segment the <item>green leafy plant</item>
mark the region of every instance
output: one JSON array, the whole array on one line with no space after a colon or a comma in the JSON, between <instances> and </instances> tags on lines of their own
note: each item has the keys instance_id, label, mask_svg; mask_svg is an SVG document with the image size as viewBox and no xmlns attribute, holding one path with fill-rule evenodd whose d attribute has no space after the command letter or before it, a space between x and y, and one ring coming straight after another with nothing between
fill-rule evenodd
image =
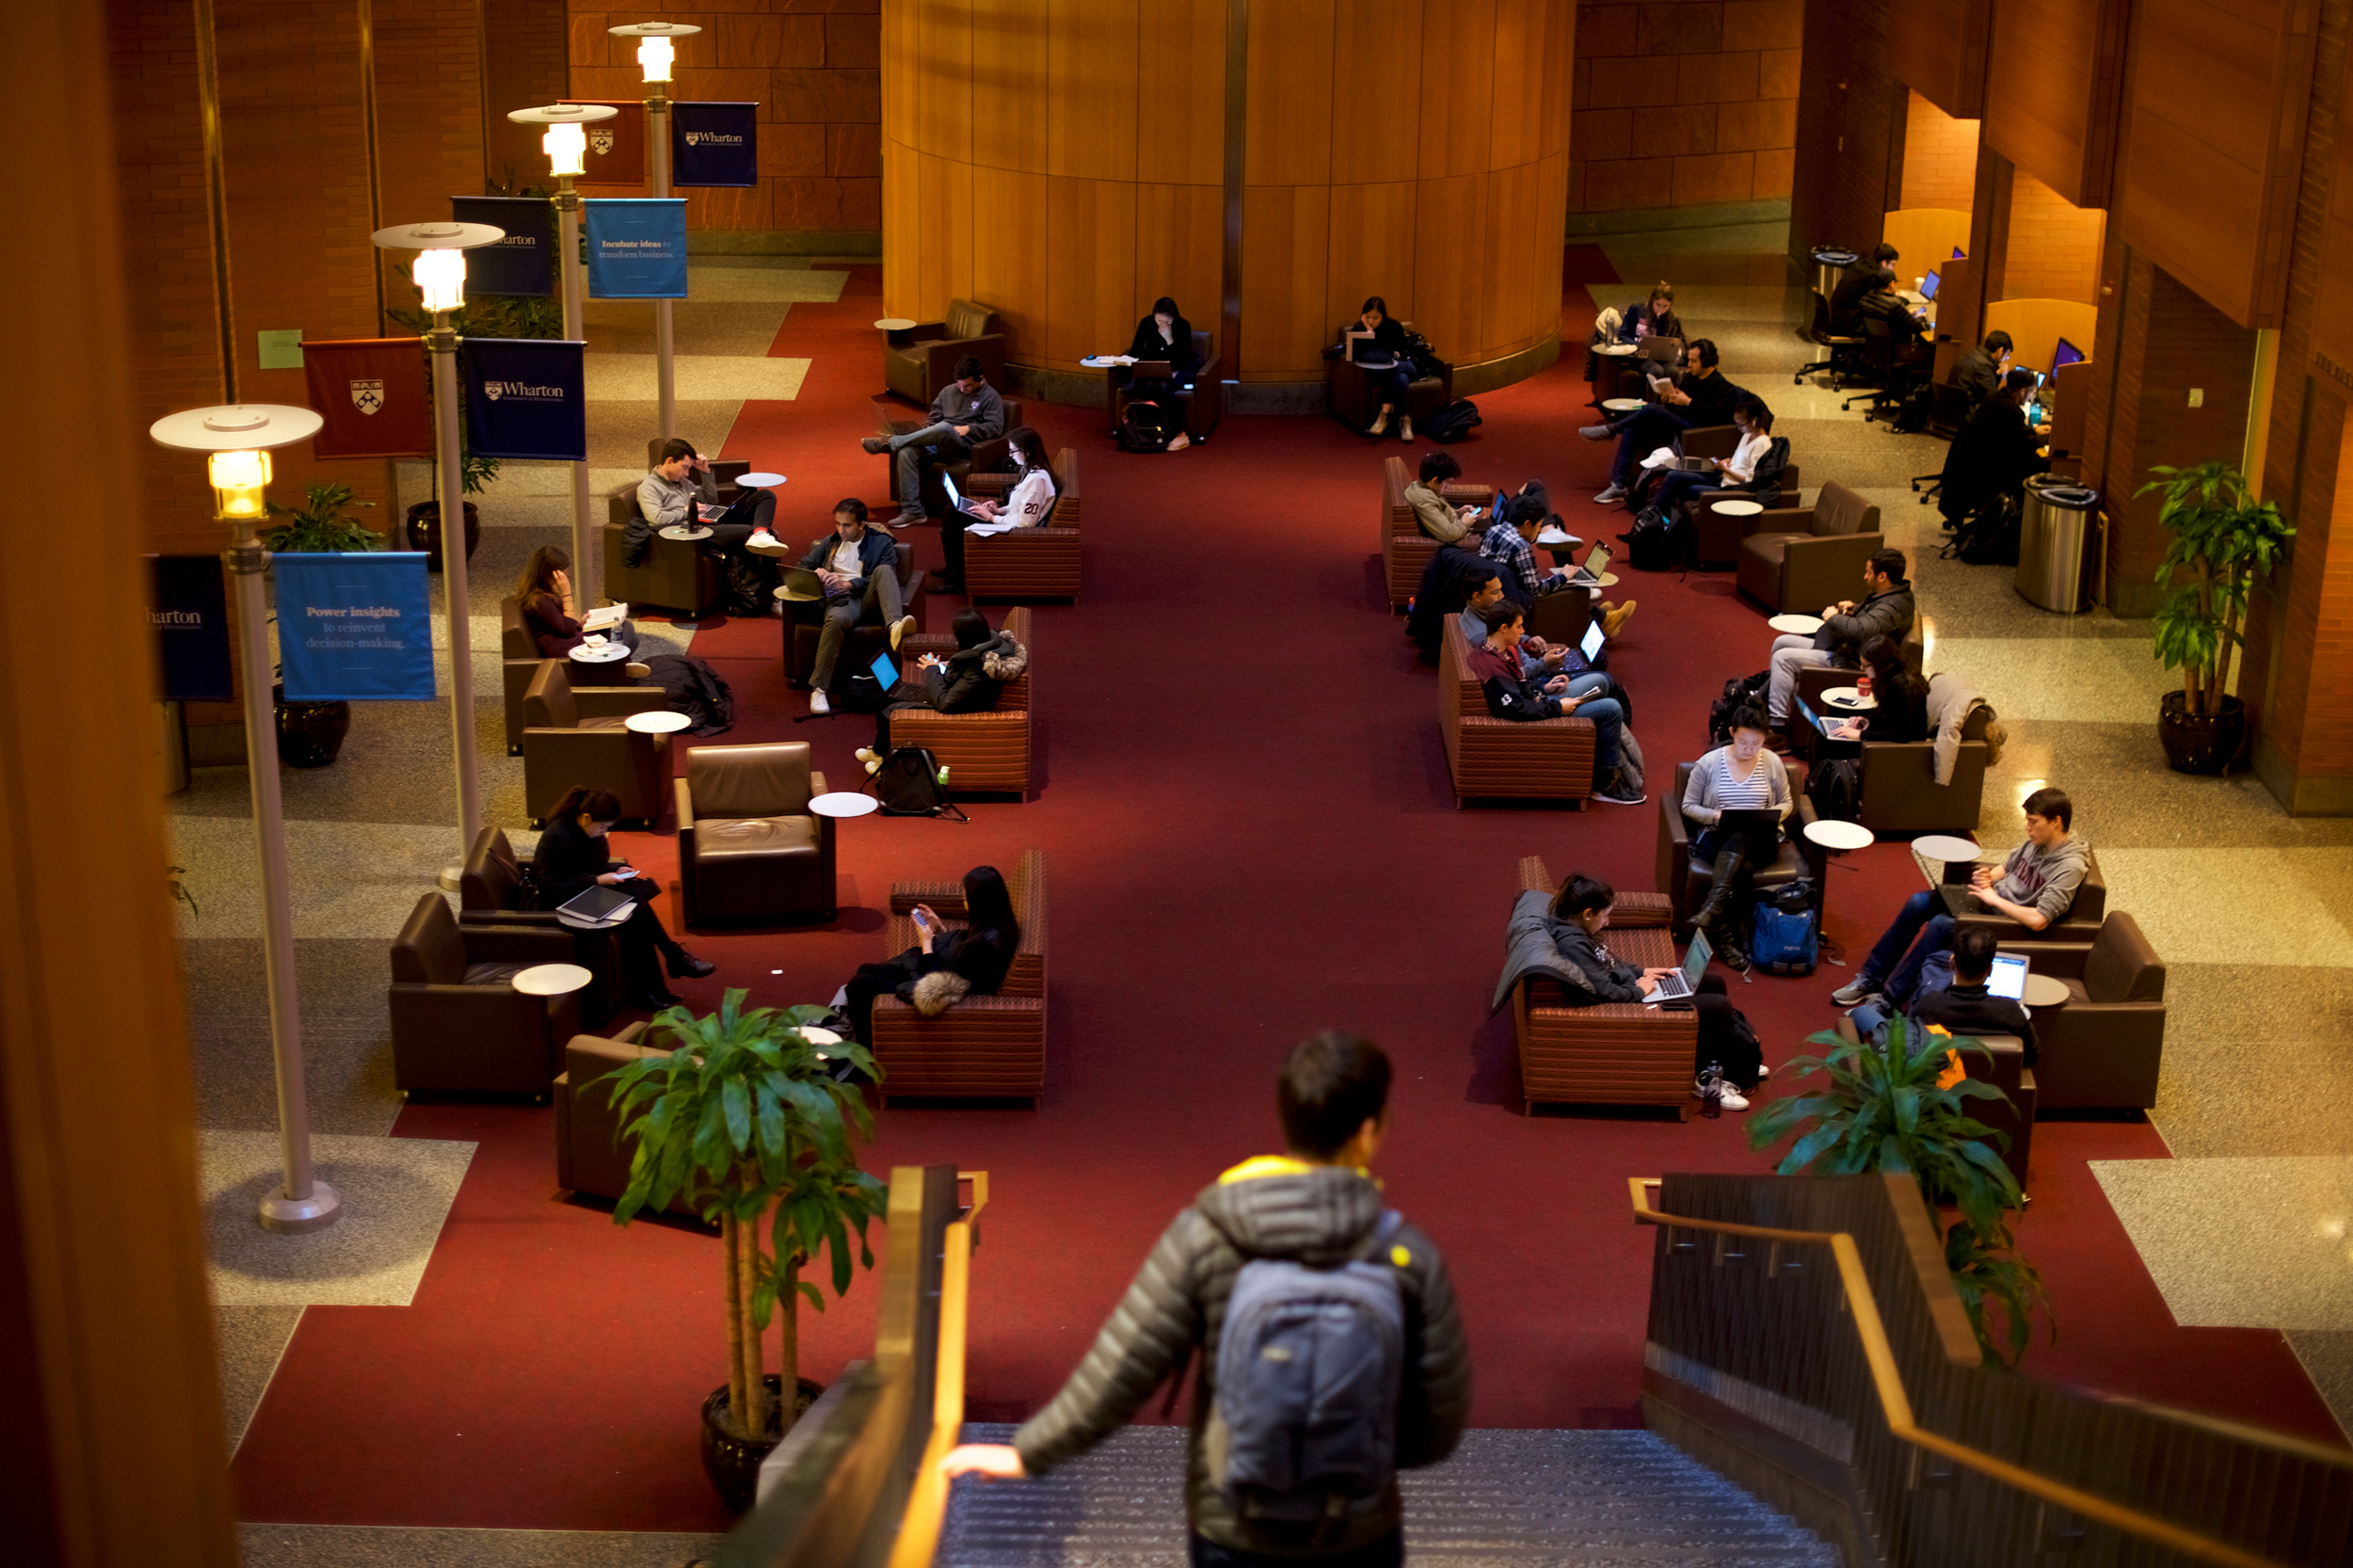
<instances>
[{"instance_id":1,"label":"green leafy plant","mask_svg":"<svg viewBox=\"0 0 2353 1568\"><path fill-rule=\"evenodd\" d=\"M2183 670L2185 711L2195 717L2217 713L2229 693L2233 649L2243 653L2245 622L2252 592L2268 589L2270 575L2295 533L2275 504L2256 500L2244 473L2225 461L2214 460L2189 467L2154 466L2136 495L2164 492L2157 521L2170 537L2154 581L2169 591L2153 617L2154 648L2167 668Z\"/></svg>"},{"instance_id":2,"label":"green leafy plant","mask_svg":"<svg viewBox=\"0 0 2353 1568\"><path fill-rule=\"evenodd\" d=\"M1968 1114L1966 1100L2007 1100L1998 1086L1965 1075L1962 1056L1991 1057L1979 1042L1909 1029L1900 1016L1888 1023L1885 1048L1825 1031L1806 1042L1828 1048L1825 1055L1795 1057L1784 1071L1794 1080L1821 1078L1821 1086L1772 1101L1753 1119L1747 1131L1753 1147L1763 1149L1787 1137L1794 1141L1776 1167L1779 1174L1912 1176L1944 1238L1948 1267L1988 1362L2012 1366L2026 1349L2031 1311L2049 1304L2038 1272L2016 1253L2006 1215L2024 1207L2018 1183L1990 1141L2009 1138ZM1961 1217L1945 1231L1936 1206L1950 1201ZM1998 1339L1989 1311L2005 1320Z\"/></svg>"},{"instance_id":3,"label":"green leafy plant","mask_svg":"<svg viewBox=\"0 0 2353 1568\"><path fill-rule=\"evenodd\" d=\"M356 509L374 507L375 502L355 500L352 486L341 483L313 483L309 487L304 505L291 508L273 502L266 504L269 517L283 520L259 533L264 548L274 552L328 552L374 551L382 547L382 537L354 515Z\"/></svg>"},{"instance_id":4,"label":"green leafy plant","mask_svg":"<svg viewBox=\"0 0 2353 1568\"><path fill-rule=\"evenodd\" d=\"M167 890L172 901L187 905L192 918L200 919L200 907L184 880L187 873L187 868L173 865L167 867Z\"/></svg>"},{"instance_id":5,"label":"green leafy plant","mask_svg":"<svg viewBox=\"0 0 2353 1568\"><path fill-rule=\"evenodd\" d=\"M778 1425L789 1428L797 1376L797 1307L802 1297L823 1311L824 1295L801 1272L826 1256L835 1295L845 1295L853 1276L850 1234L856 1231L857 1265L872 1268L867 1224L887 1214L887 1188L857 1166L854 1140L872 1136L871 1114L858 1089L832 1079L826 1068L842 1061L872 1080L883 1076L865 1048L849 1040L821 1046L806 1033L827 1011L814 1006L744 1010L745 990L730 988L717 1013L698 1017L683 1007L667 1008L653 1019L648 1037L668 1051L628 1064L609 1075L623 1140L632 1145L630 1181L615 1211L617 1224L680 1201L721 1230L728 1318L729 1420L745 1438L764 1437L770 1420L761 1336L782 1303L780 1371L787 1407Z\"/></svg>"}]
</instances>

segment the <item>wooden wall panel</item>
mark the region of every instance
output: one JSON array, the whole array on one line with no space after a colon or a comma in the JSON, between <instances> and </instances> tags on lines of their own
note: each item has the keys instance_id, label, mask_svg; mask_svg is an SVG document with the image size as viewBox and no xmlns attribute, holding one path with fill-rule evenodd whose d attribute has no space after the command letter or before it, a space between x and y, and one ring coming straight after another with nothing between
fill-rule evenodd
<instances>
[{"instance_id":1,"label":"wooden wall panel","mask_svg":"<svg viewBox=\"0 0 2353 1568\"><path fill-rule=\"evenodd\" d=\"M1417 309L1414 320L1434 344L1460 344L1475 342L1481 321L1481 245L1473 238L1495 232L1489 217L1489 181L1482 174L1420 182L1414 273ZM1457 351L1441 347L1440 352L1452 359Z\"/></svg>"},{"instance_id":2,"label":"wooden wall panel","mask_svg":"<svg viewBox=\"0 0 2353 1568\"><path fill-rule=\"evenodd\" d=\"M885 6L881 14L881 48L884 58L901 63L901 68L883 72L880 82L881 129L886 140L911 147L918 139L916 117L920 72L910 67L920 56L924 29L919 22L919 8L903 2Z\"/></svg>"},{"instance_id":3,"label":"wooden wall panel","mask_svg":"<svg viewBox=\"0 0 2353 1568\"><path fill-rule=\"evenodd\" d=\"M1493 91L1488 106L1487 144L1492 164L1500 168L1532 163L1543 156L1543 104L1546 96L1545 74L1549 63L1545 52L1548 15L1554 8L1542 0L1497 0L1492 53Z\"/></svg>"},{"instance_id":4,"label":"wooden wall panel","mask_svg":"<svg viewBox=\"0 0 2353 1568\"><path fill-rule=\"evenodd\" d=\"M1576 5L1558 4L1545 7L1543 57L1546 63L1541 81L1547 88L1536 112L1540 130L1540 151L1545 157L1568 152L1574 92L1561 90L1561 84L1573 82L1575 75Z\"/></svg>"},{"instance_id":5,"label":"wooden wall panel","mask_svg":"<svg viewBox=\"0 0 2353 1568\"><path fill-rule=\"evenodd\" d=\"M1541 336L1559 333L1558 293L1561 259L1517 238L1534 232L1541 206L1536 181L1543 165L1529 164L1496 170L1488 175L1489 233L1496 239L1471 247L1481 261L1481 313L1478 342L1483 359L1526 349ZM1532 280L1538 275L1549 276L1556 289L1556 310L1533 318L1525 305L1532 291Z\"/></svg>"},{"instance_id":6,"label":"wooden wall panel","mask_svg":"<svg viewBox=\"0 0 2353 1568\"><path fill-rule=\"evenodd\" d=\"M1195 184L1144 184L1137 188L1135 235L1136 266L1134 289L1128 315L1130 325L1146 313L1153 300L1163 295L1173 297L1198 329L1215 331L1220 313L1223 268L1223 192L1219 186Z\"/></svg>"},{"instance_id":7,"label":"wooden wall panel","mask_svg":"<svg viewBox=\"0 0 2353 1568\"><path fill-rule=\"evenodd\" d=\"M2315 267L2311 346L2335 365L2353 372L2353 135L2342 126L2335 139L2326 216L2319 227L2318 249L2332 264ZM2342 103L2353 100L2353 57L2349 59L2333 93Z\"/></svg>"},{"instance_id":8,"label":"wooden wall panel","mask_svg":"<svg viewBox=\"0 0 2353 1568\"><path fill-rule=\"evenodd\" d=\"M1043 102L1047 127L1047 168L1049 174L1133 183L1137 176L1139 50L1138 0L1050 0L1048 71L1053 88Z\"/></svg>"},{"instance_id":9,"label":"wooden wall panel","mask_svg":"<svg viewBox=\"0 0 2353 1568\"><path fill-rule=\"evenodd\" d=\"M2244 0L2225 8L2196 0L2139 0L2130 85L2130 136L2117 206L2123 240L2243 326L2277 327L2283 312L2287 258L2301 157L2303 110L2311 91L2311 8L2297 0Z\"/></svg>"},{"instance_id":10,"label":"wooden wall panel","mask_svg":"<svg viewBox=\"0 0 2353 1568\"><path fill-rule=\"evenodd\" d=\"M886 66L886 75L896 68L907 83L913 108L914 135L912 145L937 155L953 155L958 162L972 162L979 140L973 123L976 32L972 8L965 6L920 6L913 0L894 0L895 6L915 15L915 52L903 62L894 59Z\"/></svg>"},{"instance_id":11,"label":"wooden wall panel","mask_svg":"<svg viewBox=\"0 0 2353 1568\"><path fill-rule=\"evenodd\" d=\"M971 257L971 296L987 302L1002 315L1011 342L1033 360L1046 341L1051 298L1047 264L1047 176L976 167L970 170L971 218L968 230Z\"/></svg>"},{"instance_id":12,"label":"wooden wall panel","mask_svg":"<svg viewBox=\"0 0 2353 1568\"><path fill-rule=\"evenodd\" d=\"M1243 381L1307 380L1309 365L1321 375L1321 351L1338 327L1337 320L1325 320L1331 192L1322 185L1253 185L1245 190L1241 315L1248 343Z\"/></svg>"},{"instance_id":13,"label":"wooden wall panel","mask_svg":"<svg viewBox=\"0 0 2353 1568\"><path fill-rule=\"evenodd\" d=\"M1333 48L1337 14L1336 0L1289 0L1282 6L1259 5L1250 10L1245 184L1250 185L1325 185L1332 180ZM1385 94L1398 88L1386 82L1380 90Z\"/></svg>"},{"instance_id":14,"label":"wooden wall panel","mask_svg":"<svg viewBox=\"0 0 2353 1568\"><path fill-rule=\"evenodd\" d=\"M1498 0L1455 0L1425 9L1420 55L1410 74L1420 97L1422 128L1418 143L1420 177L1430 179L1481 172L1492 166L1491 115L1496 85L1496 61L1492 40L1497 24Z\"/></svg>"},{"instance_id":15,"label":"wooden wall panel","mask_svg":"<svg viewBox=\"0 0 2353 1568\"><path fill-rule=\"evenodd\" d=\"M1047 289L1052 306L1047 326L1047 353L1050 362L1073 361L1087 354L1122 352L1142 310L1133 308L1137 290L1137 187L1130 181L1097 181L1048 176L1047 197Z\"/></svg>"},{"instance_id":16,"label":"wooden wall panel","mask_svg":"<svg viewBox=\"0 0 2353 1568\"><path fill-rule=\"evenodd\" d=\"M952 158L965 155L976 166L1043 173L1048 167L1046 93L1048 55L1049 0L969 0L970 120L953 126L943 139L926 136L925 149ZM927 13L958 8L926 7Z\"/></svg>"},{"instance_id":17,"label":"wooden wall panel","mask_svg":"<svg viewBox=\"0 0 2353 1568\"><path fill-rule=\"evenodd\" d=\"M1331 40L1329 76L1334 85L1331 104L1331 181L1336 184L1413 178L1422 123L1421 95L1417 91L1368 88L1364 84L1391 81L1399 72L1400 62L1413 60L1422 48L1424 0L1354 0Z\"/></svg>"},{"instance_id":18,"label":"wooden wall panel","mask_svg":"<svg viewBox=\"0 0 2353 1568\"><path fill-rule=\"evenodd\" d=\"M1144 64L1137 74L1137 179L1148 183L1222 185L1224 150L1225 7L1222 0L1157 0L1141 8L1136 53Z\"/></svg>"},{"instance_id":19,"label":"wooden wall panel","mask_svg":"<svg viewBox=\"0 0 2353 1568\"><path fill-rule=\"evenodd\" d=\"M1985 112L1986 60L1994 0L1911 0L1891 8L1888 18L1887 64L1894 75L1951 117L1974 120Z\"/></svg>"},{"instance_id":20,"label":"wooden wall panel","mask_svg":"<svg viewBox=\"0 0 2353 1568\"><path fill-rule=\"evenodd\" d=\"M1983 136L1986 143L2078 207L2108 205L2122 82L2126 0L1995 0L1989 50Z\"/></svg>"},{"instance_id":21,"label":"wooden wall panel","mask_svg":"<svg viewBox=\"0 0 2353 1568\"><path fill-rule=\"evenodd\" d=\"M1417 182L1405 180L1392 183L1336 185L1331 188L1328 268L1321 312L1327 343L1333 328L1359 313L1363 299L1376 294L1387 299L1392 314L1420 324L1425 294L1416 285Z\"/></svg>"}]
</instances>

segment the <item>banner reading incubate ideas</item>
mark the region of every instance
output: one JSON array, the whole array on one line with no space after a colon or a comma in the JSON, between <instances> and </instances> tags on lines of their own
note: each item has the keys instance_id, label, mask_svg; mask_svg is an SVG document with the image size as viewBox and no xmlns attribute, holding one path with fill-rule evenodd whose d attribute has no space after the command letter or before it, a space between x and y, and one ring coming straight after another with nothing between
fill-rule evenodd
<instances>
[{"instance_id":1,"label":"banner reading incubate ideas","mask_svg":"<svg viewBox=\"0 0 2353 1568\"><path fill-rule=\"evenodd\" d=\"M687 296L685 203L683 198L589 200L584 202L590 296L600 298L682 298Z\"/></svg>"},{"instance_id":2,"label":"banner reading incubate ideas","mask_svg":"<svg viewBox=\"0 0 2353 1568\"><path fill-rule=\"evenodd\" d=\"M150 613L160 662L160 696L167 701L227 701L234 696L221 558L217 554L150 556L152 587Z\"/></svg>"},{"instance_id":3,"label":"banner reading incubate ideas","mask_svg":"<svg viewBox=\"0 0 2353 1568\"><path fill-rule=\"evenodd\" d=\"M737 102L675 102L671 107L673 152L673 184L680 186L754 186L757 183L757 103Z\"/></svg>"},{"instance_id":4,"label":"banner reading incubate ideas","mask_svg":"<svg viewBox=\"0 0 2353 1568\"><path fill-rule=\"evenodd\" d=\"M375 700L430 700L436 696L425 556L422 552L278 552L271 557L276 588L280 657L284 696L293 701Z\"/></svg>"},{"instance_id":5,"label":"banner reading incubate ideas","mask_svg":"<svg viewBox=\"0 0 2353 1568\"><path fill-rule=\"evenodd\" d=\"M469 401L469 450L477 456L580 461L586 460L583 341L467 338L462 347L461 369Z\"/></svg>"},{"instance_id":6,"label":"banner reading incubate ideas","mask_svg":"<svg viewBox=\"0 0 2353 1568\"><path fill-rule=\"evenodd\" d=\"M312 441L317 457L384 457L432 456L434 443L425 354L417 336L396 338L305 342L302 345L310 405L325 422Z\"/></svg>"},{"instance_id":7,"label":"banner reading incubate ideas","mask_svg":"<svg viewBox=\"0 0 2353 1568\"><path fill-rule=\"evenodd\" d=\"M466 252L468 292L479 294L546 296L553 293L552 206L546 199L502 197L452 197L451 201L454 221L489 225L503 230L504 239Z\"/></svg>"}]
</instances>

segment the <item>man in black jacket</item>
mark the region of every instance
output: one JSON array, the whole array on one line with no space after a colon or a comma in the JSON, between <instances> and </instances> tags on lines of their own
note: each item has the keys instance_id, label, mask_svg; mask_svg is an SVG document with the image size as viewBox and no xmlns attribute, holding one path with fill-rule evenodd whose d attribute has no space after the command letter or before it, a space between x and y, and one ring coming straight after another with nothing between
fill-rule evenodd
<instances>
[{"instance_id":1,"label":"man in black jacket","mask_svg":"<svg viewBox=\"0 0 2353 1568\"><path fill-rule=\"evenodd\" d=\"M867 505L857 498L845 498L834 509L835 532L815 540L798 566L816 573L825 591L822 600L795 601L791 607L796 619L823 618L815 662L810 674L810 712L822 714L831 712L828 693L841 648L851 629L871 616L890 628L890 642L894 649L914 621L903 614L902 588L897 570L895 543L888 535L869 526Z\"/></svg>"},{"instance_id":2,"label":"man in black jacket","mask_svg":"<svg viewBox=\"0 0 2353 1568\"><path fill-rule=\"evenodd\" d=\"M1921 985L1909 1010L1918 1027L1940 1026L1958 1038L2012 1034L2022 1041L2025 1066L2034 1066L2040 1051L2029 1012L2020 1000L1991 994L1988 984L1998 943L1997 933L1980 925L1962 925L1955 932L1950 952L1950 984L1931 989L1938 962L1933 956L1923 968ZM1893 1005L1881 1000L1858 1006L1851 1016L1860 1035L1870 1036L1895 1011Z\"/></svg>"},{"instance_id":3,"label":"man in black jacket","mask_svg":"<svg viewBox=\"0 0 2353 1568\"><path fill-rule=\"evenodd\" d=\"M1973 413L2002 384L2013 348L2013 341L2007 331L1996 329L1987 334L1979 346L1970 349L1956 360L1952 376L1953 382L1963 393Z\"/></svg>"},{"instance_id":4,"label":"man in black jacket","mask_svg":"<svg viewBox=\"0 0 2353 1568\"><path fill-rule=\"evenodd\" d=\"M2021 368L2009 371L2001 390L1988 398L1951 443L1940 480L1939 505L1948 527L1958 527L1992 497L2004 492L2022 490L2025 478L2049 467L2040 444L2049 435L2049 426L2029 427L2025 411L2036 387L2033 372Z\"/></svg>"},{"instance_id":5,"label":"man in black jacket","mask_svg":"<svg viewBox=\"0 0 2353 1568\"><path fill-rule=\"evenodd\" d=\"M1604 504L1623 499L1636 461L1659 446L1670 444L1686 429L1731 424L1733 407L1746 392L1719 373L1720 351L1711 339L1699 338L1686 344L1685 370L1679 386L1663 390L1660 402L1603 424L1580 428L1579 435L1595 441L1617 438L1609 486L1593 498Z\"/></svg>"},{"instance_id":6,"label":"man in black jacket","mask_svg":"<svg viewBox=\"0 0 2353 1568\"><path fill-rule=\"evenodd\" d=\"M1859 668L1860 647L1873 636L1884 635L1900 644L1912 626L1916 608L1902 552L1884 548L1868 557L1864 568L1865 597L1861 601L1844 600L1822 610L1823 626L1812 635L1786 633L1777 636L1772 646L1768 703L1769 714L1777 729L1785 726L1793 697L1797 668L1830 666Z\"/></svg>"},{"instance_id":7,"label":"man in black jacket","mask_svg":"<svg viewBox=\"0 0 2353 1568\"><path fill-rule=\"evenodd\" d=\"M1895 277L1894 264L1900 257L1894 245L1881 241L1868 258L1860 258L1844 268L1830 301L1833 332L1845 334L1859 332L1858 311L1863 298L1881 283L1882 273L1890 282Z\"/></svg>"},{"instance_id":8,"label":"man in black jacket","mask_svg":"<svg viewBox=\"0 0 2353 1568\"><path fill-rule=\"evenodd\" d=\"M1253 1261L1296 1261L1316 1269L1370 1261L1397 1284L1403 1318L1403 1356L1395 1426L1395 1464L1401 1468L1435 1464L1454 1450L1469 1404L1469 1360L1448 1272L1433 1242L1408 1221L1385 1234L1381 1192L1367 1169L1385 1135L1390 1064L1378 1046L1333 1030L1294 1047L1285 1063L1276 1096L1288 1154L1252 1159L1229 1169L1170 1223L1078 1369L1046 1408L1020 1427L1010 1445L966 1445L945 1456L945 1473L1010 1480L1037 1476L1090 1449L1128 1420L1161 1383L1179 1378L1197 1351L1186 1492L1195 1568L1249 1568L1342 1561L1353 1568L1394 1568L1403 1558L1401 1500L1394 1484L1322 1523L1294 1524L1240 1507L1225 1484L1231 1448L1228 1404L1220 1399L1221 1338L1240 1275Z\"/></svg>"}]
</instances>

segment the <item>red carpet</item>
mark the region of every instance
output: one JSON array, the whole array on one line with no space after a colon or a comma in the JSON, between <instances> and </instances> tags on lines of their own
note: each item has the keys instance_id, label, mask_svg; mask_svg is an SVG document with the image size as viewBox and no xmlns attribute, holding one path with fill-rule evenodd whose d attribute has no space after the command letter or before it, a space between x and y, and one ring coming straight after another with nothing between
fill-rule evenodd
<instances>
[{"instance_id":1,"label":"red carpet","mask_svg":"<svg viewBox=\"0 0 2353 1568\"><path fill-rule=\"evenodd\" d=\"M1043 1110L890 1110L868 1166L947 1160L992 1172L995 1195L976 1263L970 1402L976 1419L1018 1417L1059 1386L1168 1215L1225 1164L1276 1144L1270 1074L1283 1048L1318 1027L1346 1025L1385 1043L1401 1066L1392 1140L1380 1161L1391 1198L1440 1240L1456 1273L1477 1364L1477 1425L1535 1427L1634 1425L1651 1240L1626 1219L1624 1176L1674 1170L1764 1171L1735 1116L1686 1125L1644 1115L1520 1114L1508 1018L1486 1016L1517 856L1649 888L1658 808L1455 809L1436 730L1433 680L1378 605L1375 465L1389 452L1322 420L1229 419L1204 449L1152 458L1114 453L1093 411L1032 406L1031 423L1081 452L1089 522L1082 601L1038 611L1034 652L1043 785L1030 803L980 802L971 825L867 818L841 829L842 920L828 930L690 939L722 972L684 990L701 1006L740 984L760 1002L819 1000L880 947L881 904L893 876L940 877L1044 845L1052 906L1050 1087ZM611 1225L607 1212L554 1195L548 1112L525 1108L413 1105L395 1133L482 1144L413 1306L310 1311L235 1461L245 1516L255 1520L690 1530L725 1524L696 1464L695 1406L723 1378L716 1244L687 1228ZM2337 1441L2334 1426L2277 1333L2177 1329L2084 1162L2166 1154L2148 1126L2056 1123L2037 1128L2035 1208L2020 1233L2057 1297L2062 1338L2031 1353L2036 1375ZM728 451L790 473L781 532L813 537L839 495L882 496L878 461L856 452L873 386L877 269L857 268L838 306L794 305L776 351L815 358L800 402L748 405ZM1707 693L1762 664L1769 632L1726 576L1628 576L1642 606L1617 647L1655 770L1702 750ZM1575 350L1545 376L1479 399L1487 423L1457 454L1475 479L1548 479L1572 524L1598 533L1602 449L1571 437L1585 394ZM835 782L852 780L866 720L791 724L806 701L782 688L774 624L732 623L696 641L735 686L742 722L728 740L808 739ZM1831 873L1831 931L1859 952L1916 876L1903 847L1851 856ZM1831 1020L1838 971L1733 988L1778 1063ZM848 1300L805 1320L803 1373L824 1380L871 1347L875 1290L861 1277ZM667 874L672 840L631 835L632 859ZM1563 308L1573 344L1590 319L1577 292ZM1573 248L1563 276L1592 276L1593 256Z\"/></svg>"}]
</instances>

